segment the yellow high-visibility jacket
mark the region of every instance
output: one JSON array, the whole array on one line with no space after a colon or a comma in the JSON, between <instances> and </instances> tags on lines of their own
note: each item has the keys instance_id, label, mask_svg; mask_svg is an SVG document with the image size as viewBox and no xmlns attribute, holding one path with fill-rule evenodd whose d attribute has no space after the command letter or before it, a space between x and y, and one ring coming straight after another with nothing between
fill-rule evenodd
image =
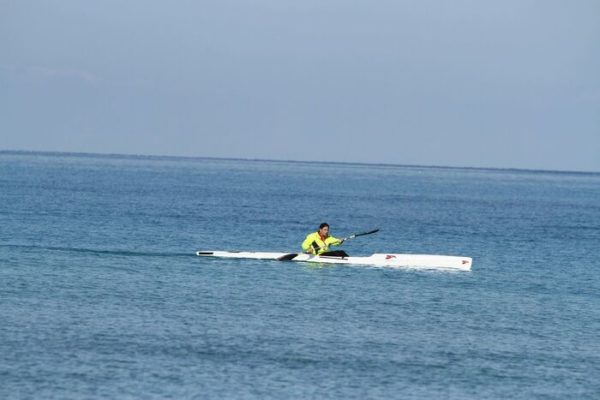
<instances>
[{"instance_id":1,"label":"yellow high-visibility jacket","mask_svg":"<svg viewBox=\"0 0 600 400\"><path fill-rule=\"evenodd\" d=\"M336 238L332 236L328 236L323 242L318 232L315 232L308 235L302 244L302 250L306 253L320 254L329 251L329 245L335 246L339 246L341 244L341 240Z\"/></svg>"}]
</instances>

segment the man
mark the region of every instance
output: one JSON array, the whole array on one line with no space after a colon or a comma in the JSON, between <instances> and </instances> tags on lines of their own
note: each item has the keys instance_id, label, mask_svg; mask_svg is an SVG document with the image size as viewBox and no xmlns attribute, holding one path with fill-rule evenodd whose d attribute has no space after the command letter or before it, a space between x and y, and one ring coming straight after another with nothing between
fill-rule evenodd
<instances>
[{"instance_id":1,"label":"man","mask_svg":"<svg viewBox=\"0 0 600 400\"><path fill-rule=\"evenodd\" d=\"M342 244L344 240L342 239L338 239L334 237L329 235L329 225L326 223L321 223L318 231L308 235L302 244L302 248L303 252L311 254L322 254L329 251L329 245L338 246Z\"/></svg>"}]
</instances>

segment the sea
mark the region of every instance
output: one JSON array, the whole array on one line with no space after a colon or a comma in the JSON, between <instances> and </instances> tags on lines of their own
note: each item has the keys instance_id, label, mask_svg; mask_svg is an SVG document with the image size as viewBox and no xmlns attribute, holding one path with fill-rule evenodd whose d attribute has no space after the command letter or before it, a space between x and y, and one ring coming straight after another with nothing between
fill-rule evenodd
<instances>
[{"instance_id":1,"label":"sea","mask_svg":"<svg viewBox=\"0 0 600 400\"><path fill-rule=\"evenodd\" d=\"M337 163L22 152L0 152L0 399L600 399L600 173L591 173ZM207 258L195 257L196 250L299 251L302 239L326 221L335 237L380 228L378 233L349 240L342 247L348 254L405 253L470 256L474 263L470 272Z\"/></svg>"}]
</instances>

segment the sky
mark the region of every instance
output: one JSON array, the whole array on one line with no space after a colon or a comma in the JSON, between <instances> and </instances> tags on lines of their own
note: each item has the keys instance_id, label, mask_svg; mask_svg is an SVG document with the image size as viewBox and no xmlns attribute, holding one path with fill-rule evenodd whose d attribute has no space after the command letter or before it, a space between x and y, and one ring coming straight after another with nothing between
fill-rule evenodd
<instances>
[{"instance_id":1,"label":"sky","mask_svg":"<svg viewBox=\"0 0 600 400\"><path fill-rule=\"evenodd\" d=\"M160 1L0 0L0 150L48 151L353 162L472 167L600 171L600 1L463 0L447 1L258 0Z\"/></svg>"}]
</instances>

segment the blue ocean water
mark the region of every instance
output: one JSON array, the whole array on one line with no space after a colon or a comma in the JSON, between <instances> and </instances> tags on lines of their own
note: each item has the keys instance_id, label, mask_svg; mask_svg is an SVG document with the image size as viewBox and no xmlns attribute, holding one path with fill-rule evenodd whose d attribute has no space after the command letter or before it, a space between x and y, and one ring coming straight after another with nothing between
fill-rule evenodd
<instances>
[{"instance_id":1,"label":"blue ocean water","mask_svg":"<svg viewBox=\"0 0 600 400\"><path fill-rule=\"evenodd\" d=\"M0 157L0 399L72 399L89 398L306 399L531 399L600 398L600 174L291 162L1 152ZM471 256L474 260L472 272L446 272L241 260L204 259L194 256L195 250L297 251L304 236L326 220L337 237L378 227L381 232L345 243L344 249L355 256L381 252L441 254Z\"/></svg>"}]
</instances>

